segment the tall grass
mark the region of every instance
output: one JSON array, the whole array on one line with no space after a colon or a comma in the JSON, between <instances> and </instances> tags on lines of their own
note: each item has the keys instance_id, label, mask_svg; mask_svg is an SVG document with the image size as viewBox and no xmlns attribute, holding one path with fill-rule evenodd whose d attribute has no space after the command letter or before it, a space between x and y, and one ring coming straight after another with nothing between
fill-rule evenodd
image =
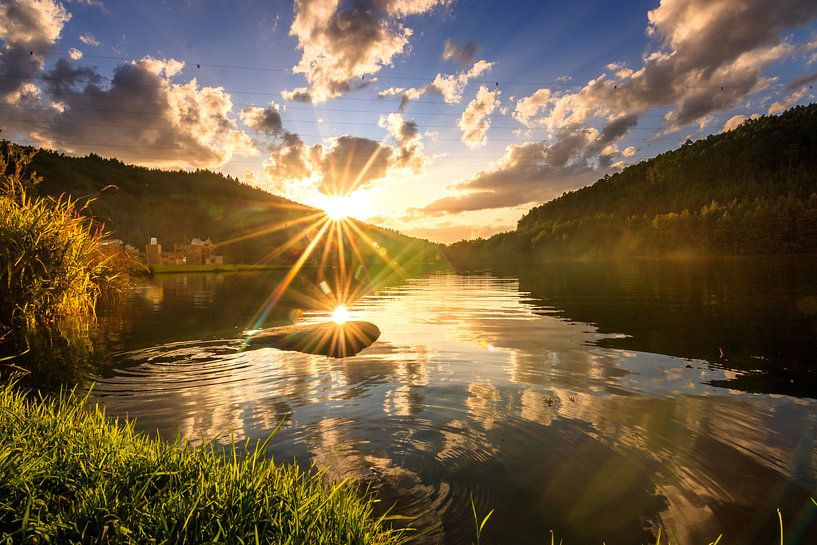
<instances>
[{"instance_id":1,"label":"tall grass","mask_svg":"<svg viewBox=\"0 0 817 545\"><path fill-rule=\"evenodd\" d=\"M132 422L108 420L99 407L89 407L70 392L48 400L25 395L15 385L0 386L0 543L94 543L117 544L175 543L213 543L350 544L395 545L404 541L405 532L389 529L385 517L377 518L372 514L372 500L346 484L328 485L320 473L300 471L296 465L276 465L265 456L266 443L246 444L241 455L235 447L224 449L211 445L195 448L182 441L166 443L135 432Z\"/></svg>"},{"instance_id":2,"label":"tall grass","mask_svg":"<svg viewBox=\"0 0 817 545\"><path fill-rule=\"evenodd\" d=\"M117 268L113 257L102 252L99 243L104 236L102 229L85 215L92 199L79 202L68 197L45 198L34 195L39 178L28 169L34 152L2 140L0 144L0 338L20 329L52 324L67 318L79 318L93 315L98 298L105 290L114 290L122 285L125 277Z\"/></svg>"}]
</instances>

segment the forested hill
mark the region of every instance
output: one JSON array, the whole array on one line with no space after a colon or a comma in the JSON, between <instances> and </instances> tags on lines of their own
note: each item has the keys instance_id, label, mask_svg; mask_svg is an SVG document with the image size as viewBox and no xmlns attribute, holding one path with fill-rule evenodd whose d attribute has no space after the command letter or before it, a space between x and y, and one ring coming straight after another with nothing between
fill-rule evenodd
<instances>
[{"instance_id":1,"label":"forested hill","mask_svg":"<svg viewBox=\"0 0 817 545\"><path fill-rule=\"evenodd\" d=\"M606 176L589 187L568 193L529 211L518 223L516 231L497 235L489 239L456 243L449 248L449 257L456 262L485 261L516 256L528 259L532 256L548 258L603 256L731 255L748 254L817 253L817 104L792 108L779 116L767 116L747 121L735 130L685 144L677 149L628 167L618 173Z\"/></svg>"},{"instance_id":2,"label":"forested hill","mask_svg":"<svg viewBox=\"0 0 817 545\"><path fill-rule=\"evenodd\" d=\"M220 247L227 260L234 263L256 263L304 229L304 223L296 223L298 219L317 211L243 183L238 179L209 171L168 171L127 165L115 159L106 159L93 154L83 157L70 157L53 151L39 150L33 161L33 170L44 179L35 187L38 194L56 196L66 194L76 198L97 195L91 206L91 212L111 235L143 250L150 237L157 237L166 248L172 249L173 244L197 238L210 238L215 244L236 238L242 239ZM409 246L414 253L436 251L436 246L392 231L358 223L366 232L392 255L404 254ZM276 259L293 260L309 242L307 237ZM242 237L251 233L262 233L258 236ZM274 230L281 223L285 229Z\"/></svg>"}]
</instances>

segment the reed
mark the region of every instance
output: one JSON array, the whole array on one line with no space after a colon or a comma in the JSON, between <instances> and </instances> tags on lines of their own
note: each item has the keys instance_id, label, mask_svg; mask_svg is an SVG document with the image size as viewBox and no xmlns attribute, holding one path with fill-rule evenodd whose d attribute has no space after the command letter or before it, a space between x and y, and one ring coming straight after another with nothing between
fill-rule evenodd
<instances>
[{"instance_id":1,"label":"reed","mask_svg":"<svg viewBox=\"0 0 817 545\"><path fill-rule=\"evenodd\" d=\"M93 198L78 201L64 195L57 198L36 197L37 175L28 169L35 152L4 141L0 145L0 338L22 329L49 325L64 319L86 317L94 314L97 301L103 293L115 291L126 282L126 275L119 270L114 257L105 253L99 245L105 236L103 229L90 218L87 212Z\"/></svg>"},{"instance_id":2,"label":"reed","mask_svg":"<svg viewBox=\"0 0 817 545\"><path fill-rule=\"evenodd\" d=\"M372 515L373 498L345 483L328 484L322 472L301 470L295 465L278 465L266 456L267 442L249 442L224 448L211 443L195 448L185 441L163 442L136 432L131 421L107 419L100 406L90 406L71 391L47 399L25 394L18 386L7 384L0 387L0 543L101 543L110 544L187 543L365 544L394 545L405 542L406 531L389 529L389 518Z\"/></svg>"}]
</instances>

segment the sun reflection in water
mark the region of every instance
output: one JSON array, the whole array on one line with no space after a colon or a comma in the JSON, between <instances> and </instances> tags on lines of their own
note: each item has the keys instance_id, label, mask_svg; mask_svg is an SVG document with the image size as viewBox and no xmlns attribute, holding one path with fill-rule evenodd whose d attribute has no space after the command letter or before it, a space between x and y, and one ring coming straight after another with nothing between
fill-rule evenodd
<instances>
[{"instance_id":1,"label":"sun reflection in water","mask_svg":"<svg viewBox=\"0 0 817 545\"><path fill-rule=\"evenodd\" d=\"M347 322L350 317L350 313L345 305L338 305L332 313L332 318L335 323L339 324L343 324Z\"/></svg>"}]
</instances>

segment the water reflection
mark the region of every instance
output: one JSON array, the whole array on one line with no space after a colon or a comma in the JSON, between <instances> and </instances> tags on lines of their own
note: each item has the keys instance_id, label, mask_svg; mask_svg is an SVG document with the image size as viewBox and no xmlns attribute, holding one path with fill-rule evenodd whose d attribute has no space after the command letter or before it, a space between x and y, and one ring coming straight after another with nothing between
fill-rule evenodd
<instances>
[{"instance_id":1,"label":"water reflection","mask_svg":"<svg viewBox=\"0 0 817 545\"><path fill-rule=\"evenodd\" d=\"M420 527L442 522L444 544L471 542L470 496L481 511L496 509L486 532L490 543L544 543L551 528L568 543L636 543L650 540L659 525L672 527L684 543L708 542L724 531L731 543L769 543L776 532L775 507L783 508L788 535L817 540L815 512L806 499L817 490L817 390L810 382L780 391L776 367L793 348L759 349L789 340L809 327L792 319L769 323L751 312L774 313L775 296L794 301L815 293L807 275L791 281L791 290L763 290L751 281L758 273L692 272L656 279L659 272L622 272L578 268L524 273L514 278L436 274L388 287L349 306L355 318L377 323L383 333L379 341L355 357L336 359L271 349L242 352L235 339L274 280L263 274L158 278L137 291L122 315L103 317L113 323L114 364L98 376L94 394L114 413L137 417L138 428L165 436L260 438L285 421L273 445L275 458L319 463L334 477L352 477L377 486L385 507L396 501L396 511L415 516ZM732 289L764 294L765 305L748 304ZM285 320L297 301L281 304L269 320ZM303 308L304 321L325 321L327 312ZM744 338L759 323L764 323L763 341ZM728 362L711 353L713 344L727 348ZM799 377L808 375L806 358L798 361ZM743 325L727 324L740 315ZM814 340L797 339L802 348Z\"/></svg>"}]
</instances>

